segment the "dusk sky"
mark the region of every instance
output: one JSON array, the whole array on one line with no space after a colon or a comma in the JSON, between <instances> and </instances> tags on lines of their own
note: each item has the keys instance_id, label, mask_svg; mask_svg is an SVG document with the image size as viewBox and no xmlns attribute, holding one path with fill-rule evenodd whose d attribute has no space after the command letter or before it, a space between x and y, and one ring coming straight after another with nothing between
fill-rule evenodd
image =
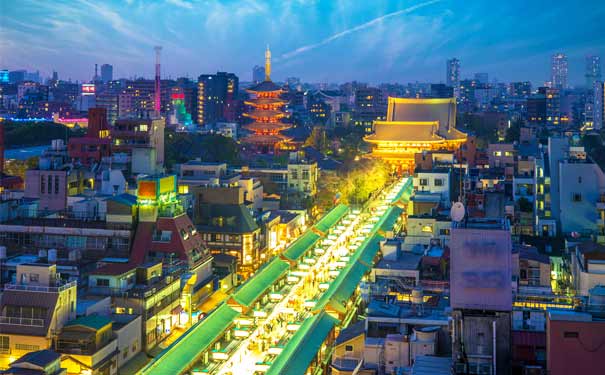
<instances>
[{"instance_id":1,"label":"dusk sky","mask_svg":"<svg viewBox=\"0 0 605 375\"><path fill-rule=\"evenodd\" d=\"M561 51L569 55L571 84L583 83L584 56L591 53L605 57L605 0L532 1L528 0L489 1L483 0L416 0L260 1L158 0L154 1L34 0L0 0L0 69L18 69L39 70L46 77L55 69L62 79L90 80L94 72L94 63L114 65L114 77L152 76L154 60L153 45L162 45L163 77L188 76L192 78L219 70L237 73L242 81L251 80L252 65L262 64L265 45L270 44L274 56L273 77L277 81L293 75L307 82L341 82L355 80L377 83L382 82L445 81L445 59L456 56L461 60L463 77L470 77L476 72L487 72L493 78L505 81L528 79L539 85L549 79L549 60L552 53Z\"/></svg>"}]
</instances>

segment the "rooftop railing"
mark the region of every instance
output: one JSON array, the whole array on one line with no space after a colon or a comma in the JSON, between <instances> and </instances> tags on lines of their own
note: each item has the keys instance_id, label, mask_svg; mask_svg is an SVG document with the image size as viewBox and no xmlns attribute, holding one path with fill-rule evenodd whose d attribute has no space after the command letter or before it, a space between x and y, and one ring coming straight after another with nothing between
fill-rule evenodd
<instances>
[{"instance_id":1,"label":"rooftop railing","mask_svg":"<svg viewBox=\"0 0 605 375\"><path fill-rule=\"evenodd\" d=\"M44 327L44 320L42 319L28 318L18 317L0 316L0 325L26 326L31 327Z\"/></svg>"},{"instance_id":2,"label":"rooftop railing","mask_svg":"<svg viewBox=\"0 0 605 375\"><path fill-rule=\"evenodd\" d=\"M4 288L6 292L9 290L20 291L36 292L53 293L58 293L68 289L72 287L77 287L77 281L72 281L62 285L56 286L31 285L25 284L5 284Z\"/></svg>"}]
</instances>

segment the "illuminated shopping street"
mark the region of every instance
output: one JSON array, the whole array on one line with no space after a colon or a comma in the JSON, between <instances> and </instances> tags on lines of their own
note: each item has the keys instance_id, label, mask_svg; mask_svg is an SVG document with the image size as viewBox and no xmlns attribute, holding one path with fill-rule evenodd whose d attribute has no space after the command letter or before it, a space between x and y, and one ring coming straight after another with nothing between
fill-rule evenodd
<instances>
[{"instance_id":1,"label":"illuminated shopping street","mask_svg":"<svg viewBox=\"0 0 605 375\"><path fill-rule=\"evenodd\" d=\"M395 225L401 226L403 209L396 204L408 198L411 190L411 179L404 178L385 189L363 207L354 209L342 204L335 207L310 229L293 242L282 254L269 262L213 312L193 327L145 368L143 374L177 373L210 374L261 374L283 373L279 363L290 362L293 354L288 345L292 341L298 342L313 333L308 330L317 325L319 320L327 322L331 330L346 327L354 315L359 301L347 305L340 311L332 307L345 301L335 302L345 285L349 290L347 299L351 296L366 273L371 267L379 248L379 243Z\"/></svg>"}]
</instances>

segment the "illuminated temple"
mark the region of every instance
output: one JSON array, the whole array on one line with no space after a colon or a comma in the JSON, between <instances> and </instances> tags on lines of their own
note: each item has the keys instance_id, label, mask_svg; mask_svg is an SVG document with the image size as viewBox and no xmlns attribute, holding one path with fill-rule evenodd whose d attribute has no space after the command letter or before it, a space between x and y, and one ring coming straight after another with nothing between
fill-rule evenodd
<instances>
[{"instance_id":1,"label":"illuminated temple","mask_svg":"<svg viewBox=\"0 0 605 375\"><path fill-rule=\"evenodd\" d=\"M386 121L374 121L374 132L363 139L372 145L372 151L371 156L383 159L400 172L414 172L414 155L423 151L440 150L457 151L467 139L467 135L455 128L456 118L456 98L435 99L393 98L389 96Z\"/></svg>"},{"instance_id":2,"label":"illuminated temple","mask_svg":"<svg viewBox=\"0 0 605 375\"><path fill-rule=\"evenodd\" d=\"M250 118L254 121L244 127L252 133L241 141L250 145L253 149L264 153L272 151L275 152L283 148L290 138L280 133L291 126L280 121L288 115L282 108L287 102L279 97L283 94L283 90L279 86L272 82L270 77L271 69L271 54L268 48L265 53L265 79L266 80L246 90L251 94L253 98L244 102L251 107L251 111L243 115Z\"/></svg>"}]
</instances>

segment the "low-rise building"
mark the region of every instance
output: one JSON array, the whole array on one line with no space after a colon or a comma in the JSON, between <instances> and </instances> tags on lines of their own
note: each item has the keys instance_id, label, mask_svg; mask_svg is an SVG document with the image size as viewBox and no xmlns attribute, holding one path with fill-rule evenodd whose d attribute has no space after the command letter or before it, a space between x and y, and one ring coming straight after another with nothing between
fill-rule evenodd
<instances>
[{"instance_id":1,"label":"low-rise building","mask_svg":"<svg viewBox=\"0 0 605 375\"><path fill-rule=\"evenodd\" d=\"M55 350L63 355L61 362L62 367L67 369L68 374L80 374L84 372L94 375L106 374L110 375L117 374L118 369L117 360L119 354L116 336L112 328L112 320L108 317L96 315L89 315L72 320L65 325L56 339Z\"/></svg>"},{"instance_id":2,"label":"low-rise building","mask_svg":"<svg viewBox=\"0 0 605 375\"><path fill-rule=\"evenodd\" d=\"M60 277L55 264L28 263L17 265L16 282L5 284L3 293L0 299L0 364L1 368L7 368L10 362L30 352L51 348L56 335L66 323L76 317L77 286L75 281L71 282L64 282Z\"/></svg>"}]
</instances>

